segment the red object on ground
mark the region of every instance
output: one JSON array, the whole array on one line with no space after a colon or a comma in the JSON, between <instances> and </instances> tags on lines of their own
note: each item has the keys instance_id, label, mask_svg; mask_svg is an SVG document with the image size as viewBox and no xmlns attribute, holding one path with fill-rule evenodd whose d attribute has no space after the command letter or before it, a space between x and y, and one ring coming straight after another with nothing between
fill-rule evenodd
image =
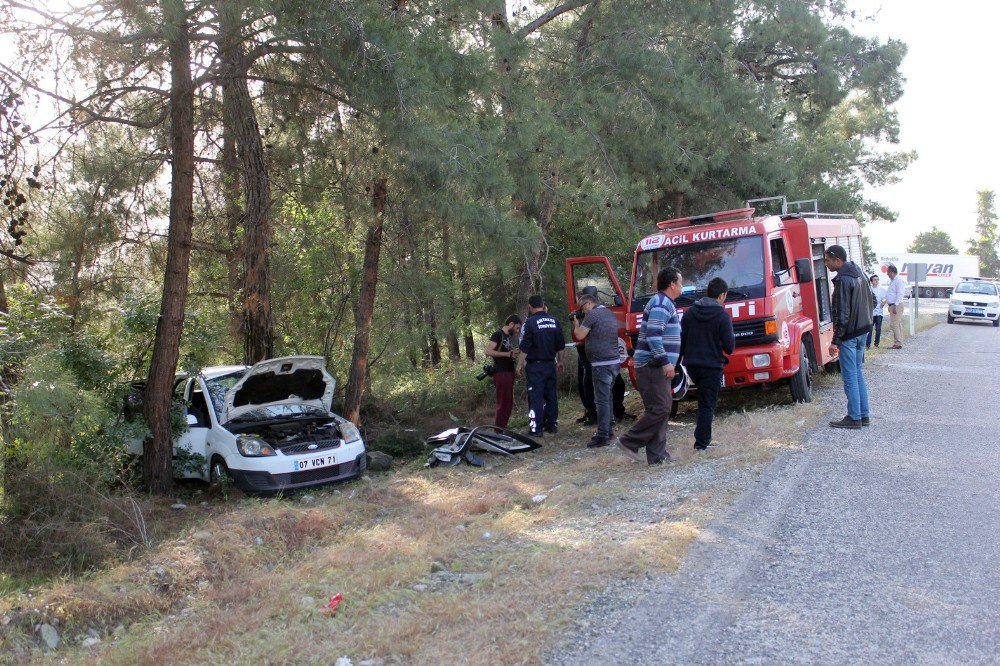
<instances>
[{"instance_id":1,"label":"red object on ground","mask_svg":"<svg viewBox=\"0 0 1000 666\"><path fill-rule=\"evenodd\" d=\"M322 608L325 614L331 615L335 614L338 610L339 606L343 600L343 593L337 593L336 595L330 598L328 604Z\"/></svg>"}]
</instances>

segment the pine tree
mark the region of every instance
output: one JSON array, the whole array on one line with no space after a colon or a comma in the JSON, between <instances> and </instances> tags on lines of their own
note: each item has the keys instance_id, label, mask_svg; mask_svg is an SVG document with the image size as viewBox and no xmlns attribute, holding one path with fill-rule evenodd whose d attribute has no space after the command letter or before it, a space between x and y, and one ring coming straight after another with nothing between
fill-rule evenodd
<instances>
[{"instance_id":1,"label":"pine tree","mask_svg":"<svg viewBox=\"0 0 1000 666\"><path fill-rule=\"evenodd\" d=\"M969 254L979 255L980 272L983 277L1000 277L1000 256L998 256L998 243L997 216L995 205L995 192L991 190L978 190L977 195L977 221L976 228L977 236L969 241Z\"/></svg>"},{"instance_id":2,"label":"pine tree","mask_svg":"<svg viewBox=\"0 0 1000 666\"><path fill-rule=\"evenodd\" d=\"M949 254L958 254L959 251L952 241L948 233L934 226L931 230L918 234L907 250L907 252L914 253Z\"/></svg>"}]
</instances>

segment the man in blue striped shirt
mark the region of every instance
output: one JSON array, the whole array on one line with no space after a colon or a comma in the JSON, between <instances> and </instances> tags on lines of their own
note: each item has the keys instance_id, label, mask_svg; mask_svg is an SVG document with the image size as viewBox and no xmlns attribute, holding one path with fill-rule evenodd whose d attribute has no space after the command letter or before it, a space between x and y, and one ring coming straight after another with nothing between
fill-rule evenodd
<instances>
[{"instance_id":1,"label":"man in blue striped shirt","mask_svg":"<svg viewBox=\"0 0 1000 666\"><path fill-rule=\"evenodd\" d=\"M645 447L647 464L656 465L669 460L666 444L666 432L672 404L671 380L679 370L675 368L678 361L681 342L680 319L673 302L682 292L684 278L676 268L666 267L657 274L657 291L646 305L633 359L638 387L644 406L644 413L620 439L617 444L625 454L639 462L643 462L638 450Z\"/></svg>"}]
</instances>

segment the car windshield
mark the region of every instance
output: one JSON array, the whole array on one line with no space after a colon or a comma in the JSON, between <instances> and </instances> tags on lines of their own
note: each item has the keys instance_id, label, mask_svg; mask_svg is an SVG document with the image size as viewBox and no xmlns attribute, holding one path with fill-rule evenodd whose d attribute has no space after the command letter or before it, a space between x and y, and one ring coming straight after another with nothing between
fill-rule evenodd
<instances>
[{"instance_id":1,"label":"car windshield","mask_svg":"<svg viewBox=\"0 0 1000 666\"><path fill-rule=\"evenodd\" d=\"M646 302L656 291L655 282L657 273L664 267L672 266L681 272L684 284L682 294L677 300L677 304L683 306L693 302L705 294L709 281L716 277L722 277L730 287L729 300L763 297L765 293L763 243L761 235L741 238L671 246L638 254L633 292L633 309L644 307Z\"/></svg>"},{"instance_id":2,"label":"car windshield","mask_svg":"<svg viewBox=\"0 0 1000 666\"><path fill-rule=\"evenodd\" d=\"M230 374L218 377L205 381L212 405L218 419L221 420L222 412L225 402L226 395L246 373L246 370L241 370Z\"/></svg>"},{"instance_id":3,"label":"car windshield","mask_svg":"<svg viewBox=\"0 0 1000 666\"><path fill-rule=\"evenodd\" d=\"M991 284L983 282L963 282L958 285L954 293L982 294L985 295L997 295L997 291L995 286Z\"/></svg>"}]
</instances>

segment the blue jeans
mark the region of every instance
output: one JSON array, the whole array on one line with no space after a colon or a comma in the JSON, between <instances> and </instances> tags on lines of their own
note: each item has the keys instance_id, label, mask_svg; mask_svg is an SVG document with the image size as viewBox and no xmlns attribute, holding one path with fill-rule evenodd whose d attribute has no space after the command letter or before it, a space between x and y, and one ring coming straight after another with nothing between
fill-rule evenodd
<instances>
[{"instance_id":1,"label":"blue jeans","mask_svg":"<svg viewBox=\"0 0 1000 666\"><path fill-rule=\"evenodd\" d=\"M870 416L868 392L862 369L867 334L863 334L854 338L842 341L839 346L839 355L841 372L848 403L848 417L853 420L858 420Z\"/></svg>"},{"instance_id":2,"label":"blue jeans","mask_svg":"<svg viewBox=\"0 0 1000 666\"><path fill-rule=\"evenodd\" d=\"M612 386L620 371L620 366L617 362L611 365L592 366L591 370L593 383L594 398L597 416L597 436L602 439L609 439L612 435Z\"/></svg>"}]
</instances>

